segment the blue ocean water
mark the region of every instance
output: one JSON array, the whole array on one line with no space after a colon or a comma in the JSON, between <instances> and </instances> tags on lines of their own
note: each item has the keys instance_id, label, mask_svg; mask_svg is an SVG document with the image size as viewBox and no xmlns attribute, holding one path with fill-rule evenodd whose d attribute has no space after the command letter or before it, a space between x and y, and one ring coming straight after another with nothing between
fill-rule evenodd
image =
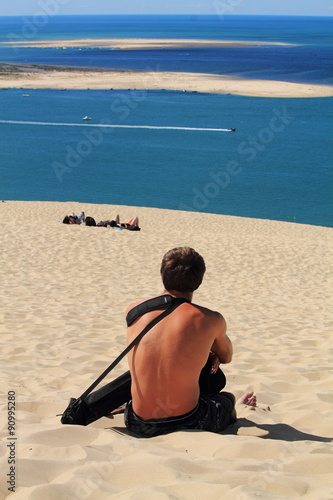
<instances>
[{"instance_id":1,"label":"blue ocean water","mask_svg":"<svg viewBox=\"0 0 333 500\"><path fill-rule=\"evenodd\" d=\"M31 40L95 38L161 38L235 40L270 41L311 45L333 45L332 17L286 16L251 16L233 15L221 16L215 15L107 15L85 16L58 16L18 16L0 17L0 40L6 41L22 39Z\"/></svg>"},{"instance_id":2,"label":"blue ocean water","mask_svg":"<svg viewBox=\"0 0 333 500\"><path fill-rule=\"evenodd\" d=\"M332 155L331 124L333 98L303 99L277 99L156 91L71 91L37 90L29 91L30 97L23 97L21 90L0 91L1 120L5 120L78 124L79 126L56 126L0 123L2 162L1 198L9 199L78 201L83 202L120 204L200 211L332 226ZM216 128L236 127L236 133L193 130L136 128L143 125L166 127ZM135 128L82 127L84 115L94 117L89 124L112 124L131 125Z\"/></svg>"},{"instance_id":3,"label":"blue ocean water","mask_svg":"<svg viewBox=\"0 0 333 500\"><path fill-rule=\"evenodd\" d=\"M133 205L197 211L288 221L333 227L332 186L333 164L332 122L333 98L299 99L273 99L185 92L124 90L84 91L29 90L9 89L0 91L1 174L0 195L2 199L73 201ZM272 37L289 41L292 37L308 41L309 47L322 55L330 48L316 32L315 23L326 26L328 21L311 18L302 21L294 31L289 21L282 26L271 19L270 29L265 25L258 35L262 37L270 31ZM79 24L74 34L72 24L56 18L45 28L50 38L80 37L80 29L85 37L108 37L104 20L74 18L70 22ZM162 37L166 37L161 24L176 23L178 31L172 33L172 37L195 38L212 38L217 35L217 28L201 19L185 19L168 19L153 27ZM148 32L147 23L135 17L133 27L123 18L118 20L116 36L153 37L155 32ZM254 19L242 19L242 30L238 32L235 24L230 24L229 37L250 39L261 21ZM235 126L237 132L213 131L207 129L223 129ZM95 66L100 55L90 54ZM167 52L171 63L177 59L174 54ZM18 20L14 18L11 31L17 29ZM93 119L87 123L81 119L87 114ZM81 62L86 56L80 51L77 56ZM156 64L163 64L161 56L157 55ZM309 64L308 72L318 71ZM190 53L188 60L198 58ZM13 62L16 54L10 49ZM111 128L119 124L123 128Z\"/></svg>"},{"instance_id":4,"label":"blue ocean water","mask_svg":"<svg viewBox=\"0 0 333 500\"><path fill-rule=\"evenodd\" d=\"M7 42L7 47L0 46L0 61L77 66L84 66L125 69L196 72L222 74L229 74L251 78L285 80L299 82L333 84L333 18L270 16L225 16L221 19L217 16L62 16L50 17L45 20L41 16L34 18L6 17L0 18L0 41ZM276 45L267 45L248 48L221 48L158 50L122 50L78 48L18 48L10 42L46 39L74 39L76 38L164 38L228 40L242 40L275 42L293 44L292 46Z\"/></svg>"}]
</instances>

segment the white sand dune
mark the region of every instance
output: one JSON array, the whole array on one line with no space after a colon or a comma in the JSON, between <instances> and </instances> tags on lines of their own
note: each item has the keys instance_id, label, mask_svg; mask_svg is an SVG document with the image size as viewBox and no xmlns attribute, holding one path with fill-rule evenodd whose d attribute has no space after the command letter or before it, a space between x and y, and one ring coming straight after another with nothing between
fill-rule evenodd
<instances>
[{"instance_id":1,"label":"white sand dune","mask_svg":"<svg viewBox=\"0 0 333 500\"><path fill-rule=\"evenodd\" d=\"M10 495L12 500L135 499L155 500L212 498L232 500L305 498L311 500L329 500L333 499L332 412L332 282L330 272L333 229L298 224L147 208L69 203L7 201L1 204L1 370L1 459L0 500ZM125 347L124 310L129 302L159 293L162 289L159 274L160 261L166 250L179 245L192 246L204 256L208 272L193 301L222 312L227 320L229 333L234 345L234 359L225 369L228 390L238 396L248 390L255 390L259 403L259 408L240 407L238 422L221 435L197 431L176 433L150 439L135 439L127 433L120 414L113 419L103 418L87 427L62 425L56 415L64 410L71 396L78 397ZM123 221L138 214L141 232L61 224L65 214L83 210L97 220L111 218L118 212ZM15 438L15 492L8 491L9 456L11 439L7 426L7 391L15 391L17 404ZM124 360L113 372L115 377L128 367Z\"/></svg>"}]
</instances>

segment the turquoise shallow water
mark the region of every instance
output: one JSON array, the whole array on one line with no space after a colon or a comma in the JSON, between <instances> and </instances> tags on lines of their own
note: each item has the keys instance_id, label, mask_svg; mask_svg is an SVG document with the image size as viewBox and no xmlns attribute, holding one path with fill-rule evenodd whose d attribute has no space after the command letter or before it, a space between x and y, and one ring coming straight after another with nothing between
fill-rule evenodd
<instances>
[{"instance_id":1,"label":"turquoise shallow water","mask_svg":"<svg viewBox=\"0 0 333 500\"><path fill-rule=\"evenodd\" d=\"M6 199L72 201L134 205L208 212L298 222L332 227L332 155L331 122L333 98L303 99L275 99L160 91L101 91L8 90L0 92L1 120L0 124L1 144L1 198ZM220 129L235 127L237 132L177 129L173 127L185 127L193 129ZM117 124L134 128L104 128L98 124ZM31 122L23 124L5 122L9 120ZM162 129L137 128L141 126L156 126ZM93 118L88 123L81 119L86 115ZM49 126L44 123L71 124Z\"/></svg>"},{"instance_id":2,"label":"turquoise shallow water","mask_svg":"<svg viewBox=\"0 0 333 500\"><path fill-rule=\"evenodd\" d=\"M333 98L301 99L275 99L160 91L94 91L0 90L1 183L0 195L3 199L48 200L122 204L199 211L298 222L332 227L332 165L333 161L332 128ZM83 16L26 18L0 18L0 41L113 37L231 39L287 42L297 44L293 47L263 47L254 49L150 51L31 49L0 48L0 61L169 70L234 74L247 77L323 83L333 82L333 19L250 16L130 16ZM223 129L235 126L236 133L194 129ZM101 127L100 124L128 126L132 128ZM86 115L93 117L89 123L81 119ZM139 128L143 126L163 128Z\"/></svg>"}]
</instances>

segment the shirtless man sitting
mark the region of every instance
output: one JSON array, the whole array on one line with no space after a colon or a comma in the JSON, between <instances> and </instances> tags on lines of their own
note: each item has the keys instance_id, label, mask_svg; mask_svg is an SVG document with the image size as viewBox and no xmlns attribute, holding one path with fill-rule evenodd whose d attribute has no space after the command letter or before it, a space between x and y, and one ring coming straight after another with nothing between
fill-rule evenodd
<instances>
[{"instance_id":1,"label":"shirtless man sitting","mask_svg":"<svg viewBox=\"0 0 333 500\"><path fill-rule=\"evenodd\" d=\"M220 363L229 363L232 359L232 344L226 333L226 322L221 314L192 303L193 292L200 286L205 272L205 264L203 258L193 249L186 247L171 249L163 258L161 268L161 276L165 288L161 295L187 299L171 313L154 326L129 353L128 358L132 381L131 390L132 399L127 405L125 411L125 422L130 431L137 436L149 437L185 429L198 429L219 432L236 421L235 400L233 394L218 391L212 394L204 394L200 391L199 378L209 358L211 365L210 373L217 373ZM141 315L128 328L128 344L132 341L151 320L161 314L161 310L154 310ZM252 406L256 406L256 397L250 392L241 397L240 402ZM128 311L142 302L142 300L129 306Z\"/></svg>"}]
</instances>

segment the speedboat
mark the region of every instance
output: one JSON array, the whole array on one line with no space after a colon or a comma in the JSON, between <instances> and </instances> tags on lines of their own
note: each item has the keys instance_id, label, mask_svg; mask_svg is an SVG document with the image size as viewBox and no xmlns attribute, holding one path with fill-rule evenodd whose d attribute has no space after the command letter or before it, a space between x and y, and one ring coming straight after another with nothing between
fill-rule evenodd
<instances>
[{"instance_id":1,"label":"speedboat","mask_svg":"<svg viewBox=\"0 0 333 500\"><path fill-rule=\"evenodd\" d=\"M83 120L87 121L91 120L91 117L87 116L86 116L82 118Z\"/></svg>"}]
</instances>

